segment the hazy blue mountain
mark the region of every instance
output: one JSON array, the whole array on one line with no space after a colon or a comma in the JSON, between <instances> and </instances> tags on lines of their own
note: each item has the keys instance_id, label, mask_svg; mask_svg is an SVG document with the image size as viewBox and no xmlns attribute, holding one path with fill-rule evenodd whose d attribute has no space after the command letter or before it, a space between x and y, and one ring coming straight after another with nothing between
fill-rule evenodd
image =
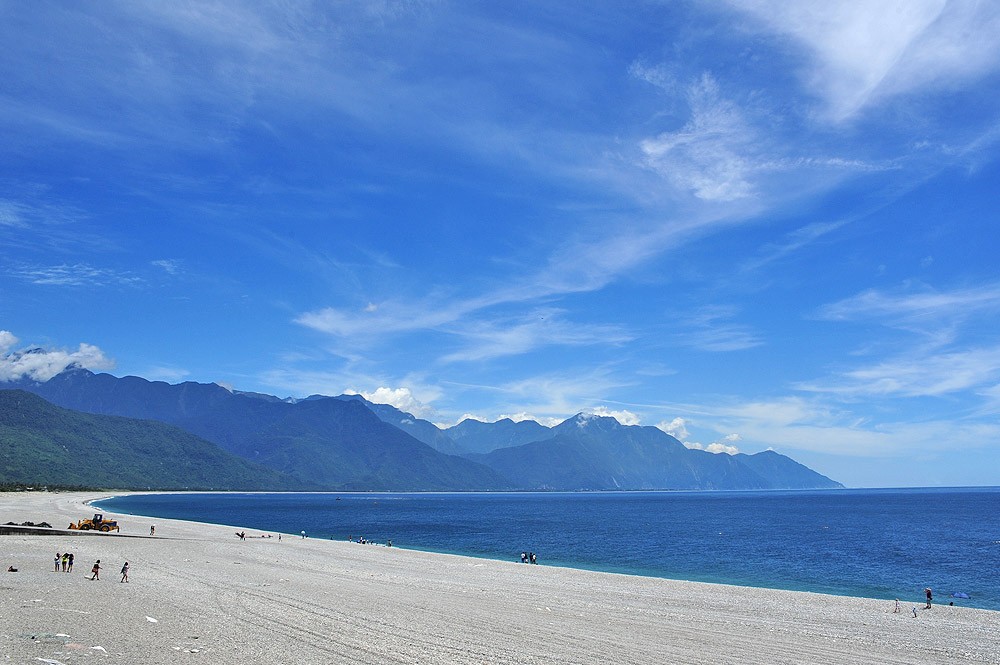
<instances>
[{"instance_id":1,"label":"hazy blue mountain","mask_svg":"<svg viewBox=\"0 0 1000 665\"><path fill-rule=\"evenodd\" d=\"M277 490L284 489L314 489L303 483L224 451L216 445L173 426L156 421L83 413L55 406L37 395L19 390L0 390L0 482L127 489Z\"/></svg>"},{"instance_id":2,"label":"hazy blue mountain","mask_svg":"<svg viewBox=\"0 0 1000 665\"><path fill-rule=\"evenodd\" d=\"M6 386L23 388L63 407L91 413L157 420L177 426L237 455L327 489L430 490L506 489L509 483L489 468L465 459L440 453L399 429L383 422L360 402L324 398L292 402L236 393L214 384L151 382L138 377L120 378L73 368L43 383L23 380Z\"/></svg>"},{"instance_id":3,"label":"hazy blue mountain","mask_svg":"<svg viewBox=\"0 0 1000 665\"><path fill-rule=\"evenodd\" d=\"M812 487L823 488L833 481L788 457L772 451L764 451L751 455L741 453L733 456L738 460L768 480L773 489L797 489L805 487Z\"/></svg>"},{"instance_id":4,"label":"hazy blue mountain","mask_svg":"<svg viewBox=\"0 0 1000 665\"><path fill-rule=\"evenodd\" d=\"M467 419L443 431L457 444L468 453L487 453L497 449L516 446L553 437L552 430L532 420L517 422L507 418L488 423L472 419Z\"/></svg>"},{"instance_id":5,"label":"hazy blue mountain","mask_svg":"<svg viewBox=\"0 0 1000 665\"><path fill-rule=\"evenodd\" d=\"M444 433L435 426L389 406L373 404L358 396L312 397L303 400L281 399L267 395L234 392L213 384L152 382L136 377L119 378L75 368L41 384L27 380L5 385L32 391L63 407L86 412L156 420L176 425L238 456L327 489L396 490L587 489L768 489L841 487L837 483L775 452L733 456L690 449L655 427L623 426L614 418L579 415L549 429L532 421L485 423L466 420ZM444 454L434 448L492 451L458 456Z\"/></svg>"},{"instance_id":6,"label":"hazy blue mountain","mask_svg":"<svg viewBox=\"0 0 1000 665\"><path fill-rule=\"evenodd\" d=\"M461 447L444 432L431 422L418 418L391 405L372 403L360 395L345 395L335 398L346 401L358 401L362 403L383 421L400 429L440 452L451 455L463 454L469 451ZM313 399L319 396L314 396L306 399Z\"/></svg>"},{"instance_id":7,"label":"hazy blue mountain","mask_svg":"<svg viewBox=\"0 0 1000 665\"><path fill-rule=\"evenodd\" d=\"M749 455L732 456L688 449L676 439L654 427L624 426L613 418L580 414L551 429L553 436L547 439L470 457L490 466L522 488L559 490L666 489L716 490L798 488L835 488L841 485L777 453L761 453L762 459ZM774 479L768 476L771 471L779 475Z\"/></svg>"}]
</instances>

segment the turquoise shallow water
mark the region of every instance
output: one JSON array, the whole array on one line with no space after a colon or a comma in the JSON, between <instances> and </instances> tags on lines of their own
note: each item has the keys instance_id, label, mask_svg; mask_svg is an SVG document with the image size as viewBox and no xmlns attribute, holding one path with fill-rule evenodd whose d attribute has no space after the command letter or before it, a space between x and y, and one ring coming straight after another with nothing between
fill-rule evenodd
<instances>
[{"instance_id":1,"label":"turquoise shallow water","mask_svg":"<svg viewBox=\"0 0 1000 665\"><path fill-rule=\"evenodd\" d=\"M100 502L101 507L124 513L246 526L263 532L308 533L312 538L367 539L396 546L506 560L519 560L521 551L537 552L539 563L630 574L900 600L922 604L924 587L933 587L937 602L1000 610L1000 488L798 491L792 492L450 493L208 494L188 494L118 497ZM958 592L970 595L968 599L950 597Z\"/></svg>"}]
</instances>

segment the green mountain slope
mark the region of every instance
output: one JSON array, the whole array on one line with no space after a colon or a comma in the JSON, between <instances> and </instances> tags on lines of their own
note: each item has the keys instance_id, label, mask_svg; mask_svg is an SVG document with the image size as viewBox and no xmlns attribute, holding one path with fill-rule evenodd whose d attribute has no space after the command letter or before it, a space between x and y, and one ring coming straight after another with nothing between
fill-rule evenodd
<instances>
[{"instance_id":1,"label":"green mountain slope","mask_svg":"<svg viewBox=\"0 0 1000 665\"><path fill-rule=\"evenodd\" d=\"M360 401L319 398L293 403L266 396L236 393L217 385L190 382L174 385L132 377L120 378L73 368L43 383L24 381L6 386L25 389L63 407L89 413L155 420L173 425L245 459L297 478L300 483L327 490L483 490L508 489L511 485L493 470L463 458L441 453L398 428L382 421Z\"/></svg>"},{"instance_id":2,"label":"green mountain slope","mask_svg":"<svg viewBox=\"0 0 1000 665\"><path fill-rule=\"evenodd\" d=\"M136 489L209 489L224 490L305 489L302 485L268 469L239 458L202 439L175 427L152 421L80 413L55 406L34 394L19 390L0 390L0 483L24 483Z\"/></svg>"}]
</instances>

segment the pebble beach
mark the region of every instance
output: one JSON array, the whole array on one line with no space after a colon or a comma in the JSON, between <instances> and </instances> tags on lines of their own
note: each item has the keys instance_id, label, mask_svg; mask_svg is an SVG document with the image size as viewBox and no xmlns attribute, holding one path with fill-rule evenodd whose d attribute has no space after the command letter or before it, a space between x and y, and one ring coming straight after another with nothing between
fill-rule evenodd
<instances>
[{"instance_id":1,"label":"pebble beach","mask_svg":"<svg viewBox=\"0 0 1000 665\"><path fill-rule=\"evenodd\" d=\"M94 493L0 493L0 523L49 522L60 533L10 532L0 537L0 656L7 663L202 663L220 665L243 663L309 664L332 663L737 663L744 665L787 663L1000 663L1000 612L936 604L926 611L920 598L904 599L897 614L894 599L869 599L660 579L480 559L263 532L238 525L215 525L105 513L121 522L119 534L61 532L66 525L96 512L86 503L103 497ZM73 573L53 572L53 555L67 551L76 555ZM91 564L101 559L101 580L90 581ZM129 583L119 582L123 562L130 562Z\"/></svg>"}]
</instances>

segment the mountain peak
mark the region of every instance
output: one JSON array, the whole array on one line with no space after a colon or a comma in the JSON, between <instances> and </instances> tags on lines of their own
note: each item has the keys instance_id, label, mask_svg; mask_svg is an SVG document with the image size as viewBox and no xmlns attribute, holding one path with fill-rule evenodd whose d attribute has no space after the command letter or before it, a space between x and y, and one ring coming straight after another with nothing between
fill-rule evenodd
<instances>
[{"instance_id":1,"label":"mountain peak","mask_svg":"<svg viewBox=\"0 0 1000 665\"><path fill-rule=\"evenodd\" d=\"M578 429L594 432L610 432L617 431L624 427L618 420L613 417L581 412L561 424L556 426L556 430L572 426Z\"/></svg>"}]
</instances>

